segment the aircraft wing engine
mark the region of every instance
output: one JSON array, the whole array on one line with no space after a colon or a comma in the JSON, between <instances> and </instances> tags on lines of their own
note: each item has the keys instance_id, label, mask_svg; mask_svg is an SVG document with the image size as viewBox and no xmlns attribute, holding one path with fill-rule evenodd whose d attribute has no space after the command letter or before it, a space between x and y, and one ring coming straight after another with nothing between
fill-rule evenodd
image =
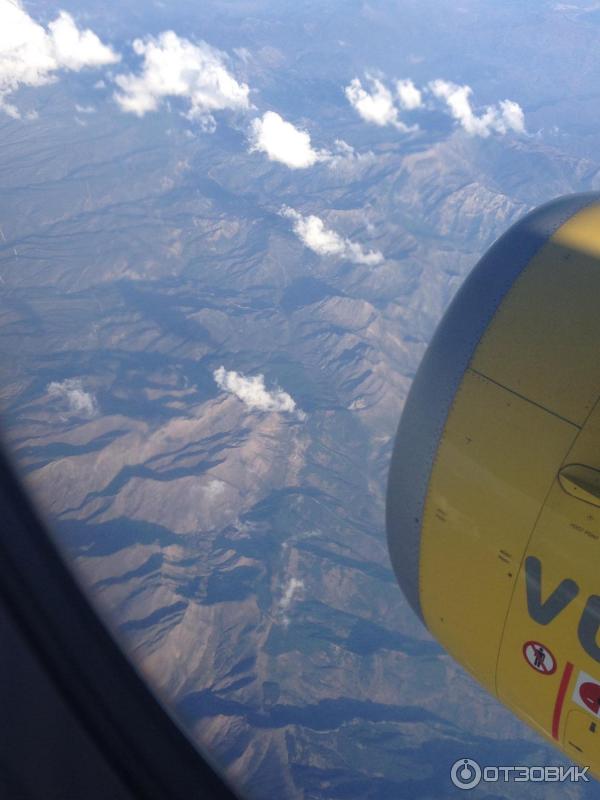
<instances>
[{"instance_id":1,"label":"aircraft wing engine","mask_svg":"<svg viewBox=\"0 0 600 800\"><path fill-rule=\"evenodd\" d=\"M535 210L511 227L480 260L450 305L425 355L408 396L395 441L387 493L387 543L396 576L412 608L439 642L488 690L574 760L600 773L600 193L560 198Z\"/></svg>"}]
</instances>

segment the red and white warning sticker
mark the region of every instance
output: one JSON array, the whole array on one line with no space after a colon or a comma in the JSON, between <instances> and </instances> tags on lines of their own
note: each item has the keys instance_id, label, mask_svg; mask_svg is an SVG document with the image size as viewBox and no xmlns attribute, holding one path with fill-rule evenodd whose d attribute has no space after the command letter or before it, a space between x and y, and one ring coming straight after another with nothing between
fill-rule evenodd
<instances>
[{"instance_id":1,"label":"red and white warning sticker","mask_svg":"<svg viewBox=\"0 0 600 800\"><path fill-rule=\"evenodd\" d=\"M541 674L549 675L554 673L556 669L556 661L551 651L546 646L539 642L531 640L524 643L522 650L525 659L531 667Z\"/></svg>"},{"instance_id":2,"label":"red and white warning sticker","mask_svg":"<svg viewBox=\"0 0 600 800\"><path fill-rule=\"evenodd\" d=\"M600 717L600 682L595 678L580 670L574 689L572 697L573 701L597 717Z\"/></svg>"}]
</instances>

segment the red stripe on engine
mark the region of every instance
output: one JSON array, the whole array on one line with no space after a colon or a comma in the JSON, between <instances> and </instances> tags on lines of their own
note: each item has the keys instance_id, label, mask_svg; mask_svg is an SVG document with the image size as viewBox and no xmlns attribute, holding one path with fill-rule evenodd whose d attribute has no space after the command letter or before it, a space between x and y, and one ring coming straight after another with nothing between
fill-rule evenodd
<instances>
[{"instance_id":1,"label":"red stripe on engine","mask_svg":"<svg viewBox=\"0 0 600 800\"><path fill-rule=\"evenodd\" d=\"M552 737L557 741L559 737L559 726L563 704L566 693L573 670L573 663L567 662L565 666L559 687L554 708L552 724Z\"/></svg>"}]
</instances>

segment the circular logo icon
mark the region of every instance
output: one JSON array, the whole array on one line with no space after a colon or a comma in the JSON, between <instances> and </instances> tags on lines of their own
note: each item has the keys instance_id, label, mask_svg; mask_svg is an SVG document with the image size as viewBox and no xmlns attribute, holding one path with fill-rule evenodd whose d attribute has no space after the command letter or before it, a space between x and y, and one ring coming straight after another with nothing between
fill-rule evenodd
<instances>
[{"instance_id":1,"label":"circular logo icon","mask_svg":"<svg viewBox=\"0 0 600 800\"><path fill-rule=\"evenodd\" d=\"M475 788L481 782L482 772L481 768L477 762L468 758L461 758L452 765L451 772L451 779L454 785L458 788L467 790Z\"/></svg>"},{"instance_id":2,"label":"circular logo icon","mask_svg":"<svg viewBox=\"0 0 600 800\"><path fill-rule=\"evenodd\" d=\"M522 650L524 658L531 667L540 674L546 675L550 675L554 673L556 669L556 661L551 651L546 646L539 642L531 640L524 643Z\"/></svg>"}]
</instances>

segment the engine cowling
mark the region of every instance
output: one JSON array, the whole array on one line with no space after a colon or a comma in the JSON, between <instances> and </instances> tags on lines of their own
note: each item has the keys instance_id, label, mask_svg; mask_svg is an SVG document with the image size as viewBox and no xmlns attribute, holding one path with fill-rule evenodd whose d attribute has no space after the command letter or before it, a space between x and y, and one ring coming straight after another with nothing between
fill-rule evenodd
<instances>
[{"instance_id":1,"label":"engine cowling","mask_svg":"<svg viewBox=\"0 0 600 800\"><path fill-rule=\"evenodd\" d=\"M396 436L387 492L387 530L389 551L398 581L410 604L436 639L489 691L574 760L600 775L600 334L600 193L560 198L529 213L494 244L469 275L440 323L411 387Z\"/></svg>"}]
</instances>

